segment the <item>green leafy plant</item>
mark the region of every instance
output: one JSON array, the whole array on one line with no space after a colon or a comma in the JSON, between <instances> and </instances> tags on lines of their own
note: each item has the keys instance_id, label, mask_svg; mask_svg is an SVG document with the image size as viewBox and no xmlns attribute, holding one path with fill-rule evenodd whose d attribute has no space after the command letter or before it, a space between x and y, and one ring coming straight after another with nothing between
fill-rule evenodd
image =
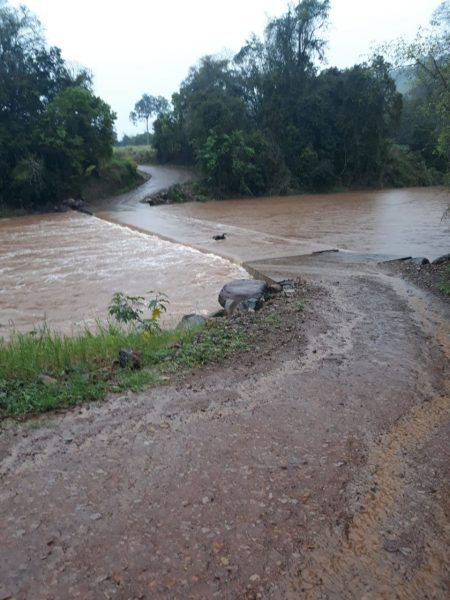
<instances>
[{"instance_id":1,"label":"green leafy plant","mask_svg":"<svg viewBox=\"0 0 450 600\"><path fill-rule=\"evenodd\" d=\"M109 315L113 317L117 322L128 324L137 329L149 334L161 330L158 322L163 313L166 313L168 301L166 294L158 293L150 299L140 296L131 296L127 295L122 292L116 292L113 296L109 309ZM144 310L150 311L150 317L144 317ZM154 294L155 292L149 290L148 294Z\"/></svg>"}]
</instances>

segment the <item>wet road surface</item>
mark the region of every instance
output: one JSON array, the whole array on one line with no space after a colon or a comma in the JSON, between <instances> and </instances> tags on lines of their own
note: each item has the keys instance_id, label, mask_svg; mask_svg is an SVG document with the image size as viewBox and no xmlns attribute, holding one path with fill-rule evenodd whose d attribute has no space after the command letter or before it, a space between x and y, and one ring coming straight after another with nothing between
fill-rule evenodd
<instances>
[{"instance_id":1,"label":"wet road surface","mask_svg":"<svg viewBox=\"0 0 450 600\"><path fill-rule=\"evenodd\" d=\"M4 422L0 442L0 598L35 599L66 598L259 599L448 599L450 376L449 306L385 272L375 257L354 252L292 256L327 244L370 253L400 253L429 255L443 253L445 242L438 219L444 200L434 200L425 209L415 193L404 191L403 209L414 235L402 228L398 210L394 230L379 217L374 202L367 218L356 204L346 216L334 207L334 223L322 212L296 213L289 198L285 208L263 199L268 221L257 219L254 201L146 209L141 215L167 215L165 235L205 249L218 248L207 236L225 226L232 235L220 246L220 253L232 255L239 228L239 252L253 270L274 278L301 277L303 282L297 296L276 300L257 316L267 325L257 345L219 366L210 367L146 392L111 397L107 403L89 405L24 423ZM115 217L135 214L119 202ZM114 225L103 223L110 238ZM303 221L307 224L304 237L298 228ZM144 230L147 222L129 224Z\"/></svg>"},{"instance_id":2,"label":"wet road surface","mask_svg":"<svg viewBox=\"0 0 450 600\"><path fill-rule=\"evenodd\" d=\"M442 188L412 188L408 189L245 199L151 207L140 205L137 210L101 213L105 218L160 235L182 243L240 261L248 261L264 258L297 255L332 248L397 256L424 256L433 259L449 251L450 221L442 218L445 211L450 204L450 194ZM212 236L219 233L227 233L227 240L219 242L212 241Z\"/></svg>"},{"instance_id":3,"label":"wet road surface","mask_svg":"<svg viewBox=\"0 0 450 600\"><path fill-rule=\"evenodd\" d=\"M0 524L0 596L22 599L66 598L275 599L443 599L448 597L449 424L450 418L448 306L387 274L369 257L325 255L261 261L252 266L273 277L297 276L308 262L307 280L296 297L275 300L259 318L266 318L267 328L257 347L224 363L144 393L112 397L108 403L88 406L21 425L11 423L0 436L2 520Z\"/></svg>"}]
</instances>

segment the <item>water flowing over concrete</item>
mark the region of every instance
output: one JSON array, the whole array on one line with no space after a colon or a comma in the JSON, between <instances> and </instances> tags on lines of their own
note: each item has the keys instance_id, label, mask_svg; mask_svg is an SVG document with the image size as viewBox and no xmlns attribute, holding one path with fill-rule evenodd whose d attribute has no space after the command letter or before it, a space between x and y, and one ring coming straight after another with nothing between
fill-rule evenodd
<instances>
[{"instance_id":1,"label":"water flowing over concrete","mask_svg":"<svg viewBox=\"0 0 450 600\"><path fill-rule=\"evenodd\" d=\"M92 328L97 320L106 318L108 305L114 292L121 291L131 295L146 295L149 290L164 292L168 295L170 303L164 323L173 326L182 315L193 312L205 314L219 307L217 297L223 283L232 278L246 276L246 272L238 265L212 254L208 254L103 220L73 212L0 220L0 336L8 336L12 326L19 331L28 331L46 322L54 329L70 333L75 332L86 325ZM112 199L111 203L119 211L128 205L140 207L139 200L147 195L178 181L184 181L191 175L182 169L158 168L154 177L135 190Z\"/></svg>"},{"instance_id":2,"label":"water flowing over concrete","mask_svg":"<svg viewBox=\"0 0 450 600\"><path fill-rule=\"evenodd\" d=\"M173 240L240 261L303 254L331 248L397 256L413 255L434 258L449 251L450 241L450 221L442 218L445 211L450 204L450 195L443 188L415 188L407 189L246 199L152 207L141 205L136 211L103 213L106 218L161 235ZM218 232L228 233L225 242L214 242L211 237Z\"/></svg>"},{"instance_id":3,"label":"water flowing over concrete","mask_svg":"<svg viewBox=\"0 0 450 600\"><path fill-rule=\"evenodd\" d=\"M5 335L11 322L18 330L27 331L46 320L52 327L66 331L85 323L89 325L106 316L108 304L115 290L137 295L152 290L168 293L171 303L166 322L172 324L183 314L195 311L205 313L216 308L218 291L228 279L248 276L239 265L247 261L304 254L336 247L345 250L372 252L389 255L420 255L432 258L449 251L450 223L441 218L450 201L448 194L442 189L415 189L250 199L153 207L141 202L149 195L176 183L182 183L194 177L191 171L176 167L140 167L150 179L134 190L93 206L97 218L75 213L45 215L0 220L0 227L0 335ZM224 232L228 234L224 241L214 241L211 236Z\"/></svg>"}]
</instances>

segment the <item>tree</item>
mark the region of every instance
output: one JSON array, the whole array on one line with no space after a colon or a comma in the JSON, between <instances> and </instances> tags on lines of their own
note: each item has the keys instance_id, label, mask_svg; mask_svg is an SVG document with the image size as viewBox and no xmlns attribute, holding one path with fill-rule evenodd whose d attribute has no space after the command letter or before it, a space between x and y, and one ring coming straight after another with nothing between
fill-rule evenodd
<instances>
[{"instance_id":1,"label":"tree","mask_svg":"<svg viewBox=\"0 0 450 600\"><path fill-rule=\"evenodd\" d=\"M150 142L149 125L149 121L152 115L160 115L166 113L169 109L169 103L163 96L152 96L147 94L143 94L142 98L136 103L134 109L130 114L130 119L133 124L137 124L138 121L145 121L146 125L147 141L148 146Z\"/></svg>"},{"instance_id":2,"label":"tree","mask_svg":"<svg viewBox=\"0 0 450 600\"><path fill-rule=\"evenodd\" d=\"M281 17L271 20L266 28L265 37L265 48L267 59L269 63L284 70L305 72L314 69L314 62L316 58L321 62L324 58L325 41L320 35L320 31L326 27L330 8L330 0L303 0L295 6L289 8L287 13Z\"/></svg>"},{"instance_id":3,"label":"tree","mask_svg":"<svg viewBox=\"0 0 450 600\"><path fill-rule=\"evenodd\" d=\"M40 152L44 159L48 180L47 187L54 189L55 196L61 197L73 190L80 191L80 185L85 175L89 173L97 172L102 163L112 156L112 147L114 140L114 132L113 127L115 115L104 101L93 95L90 91L80 87L68 87L59 93L50 104L45 117L43 129L40 138Z\"/></svg>"},{"instance_id":4,"label":"tree","mask_svg":"<svg viewBox=\"0 0 450 600\"><path fill-rule=\"evenodd\" d=\"M394 66L408 81L408 88L404 97L405 107L399 139L401 143L407 144L424 158L428 166L438 171L449 173L450 153L450 0L444 0L434 12L429 28L420 28L412 43L401 39L385 46L383 50L390 58Z\"/></svg>"},{"instance_id":5,"label":"tree","mask_svg":"<svg viewBox=\"0 0 450 600\"><path fill-rule=\"evenodd\" d=\"M288 189L310 191L330 189L336 186L379 186L401 182L427 181L422 158L392 142L397 133L402 109L402 99L391 76L389 63L378 55L372 61L343 70L335 68L319 71L325 59L326 42L323 33L328 23L330 0L303 0L289 7L285 14L269 21L262 38L253 35L232 61L206 56L191 71L172 100L173 109L156 120L154 142L159 159L196 163L202 170L211 190L218 195L276 193ZM443 100L435 105L444 112ZM398 166L405 166L404 173L398 173ZM446 137L441 133L439 138L444 144ZM441 58L435 62L441 69Z\"/></svg>"},{"instance_id":6,"label":"tree","mask_svg":"<svg viewBox=\"0 0 450 600\"><path fill-rule=\"evenodd\" d=\"M91 78L86 70L72 71L65 63L58 48L47 47L40 22L24 7L12 8L4 0L0 1L0 203L16 206L40 206L58 201L64 193L71 193L76 180L82 175L83 169L92 165L97 166L111 150L114 115L106 104L92 94Z\"/></svg>"}]
</instances>

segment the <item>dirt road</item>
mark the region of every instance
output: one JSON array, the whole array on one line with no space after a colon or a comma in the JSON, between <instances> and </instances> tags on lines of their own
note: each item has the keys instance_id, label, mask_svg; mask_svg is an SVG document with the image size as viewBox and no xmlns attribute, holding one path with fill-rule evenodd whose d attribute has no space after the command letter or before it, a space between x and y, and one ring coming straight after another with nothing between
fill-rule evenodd
<instances>
[{"instance_id":1,"label":"dirt road","mask_svg":"<svg viewBox=\"0 0 450 600\"><path fill-rule=\"evenodd\" d=\"M251 266L279 278L306 273L307 282L293 298L277 299L258 316L267 331L252 351L139 395L128 394L109 401L22 424L8 423L1 436L0 598L32 599L163 598L373 599L448 598L448 545L449 355L448 307L380 269L370 257L319 255L315 257L262 261Z\"/></svg>"}]
</instances>

